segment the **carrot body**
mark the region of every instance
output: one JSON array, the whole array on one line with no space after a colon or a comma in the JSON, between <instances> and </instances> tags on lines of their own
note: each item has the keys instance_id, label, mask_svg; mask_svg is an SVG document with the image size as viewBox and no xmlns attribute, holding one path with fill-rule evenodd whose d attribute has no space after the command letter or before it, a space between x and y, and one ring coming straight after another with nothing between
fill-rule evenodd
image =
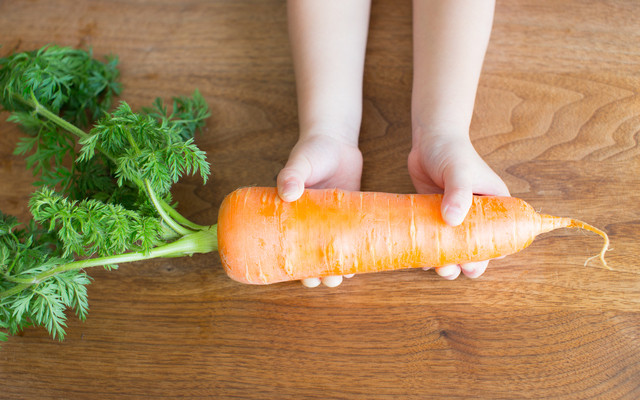
<instances>
[{"instance_id":1,"label":"carrot body","mask_svg":"<svg viewBox=\"0 0 640 400\"><path fill-rule=\"evenodd\" d=\"M441 217L441 195L398 194L307 189L299 200L288 204L280 199L275 188L247 187L235 191L226 197L221 206L218 219L218 248L224 268L231 278L244 283L263 284L314 277L382 271L413 267L431 267L485 260L514 253L528 246L537 235L557 228L578 226L606 236L604 233L579 221L539 214L527 203L517 198L475 196L470 211L463 223L456 227L448 226Z\"/></svg>"}]
</instances>

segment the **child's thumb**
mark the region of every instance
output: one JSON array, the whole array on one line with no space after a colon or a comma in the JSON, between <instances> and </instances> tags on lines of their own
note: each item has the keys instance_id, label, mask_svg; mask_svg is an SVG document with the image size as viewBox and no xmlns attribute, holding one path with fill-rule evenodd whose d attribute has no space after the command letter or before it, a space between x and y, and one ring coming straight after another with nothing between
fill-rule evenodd
<instances>
[{"instance_id":1,"label":"child's thumb","mask_svg":"<svg viewBox=\"0 0 640 400\"><path fill-rule=\"evenodd\" d=\"M284 168L279 172L277 179L277 187L278 193L282 200L289 202L297 200L303 193L306 181L310 174L310 164L303 159L290 159Z\"/></svg>"},{"instance_id":2,"label":"child's thumb","mask_svg":"<svg viewBox=\"0 0 640 400\"><path fill-rule=\"evenodd\" d=\"M448 225L452 226L456 226L462 223L468 212L471 205L473 196L472 183L469 175L464 172L453 172L444 178L444 192L441 211L443 218Z\"/></svg>"}]
</instances>

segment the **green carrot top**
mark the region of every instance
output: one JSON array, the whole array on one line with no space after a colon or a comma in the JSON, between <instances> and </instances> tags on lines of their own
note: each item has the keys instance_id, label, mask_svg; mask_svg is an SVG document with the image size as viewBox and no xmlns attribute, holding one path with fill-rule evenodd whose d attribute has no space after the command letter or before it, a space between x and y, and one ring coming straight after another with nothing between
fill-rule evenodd
<instances>
[{"instance_id":1,"label":"green carrot top","mask_svg":"<svg viewBox=\"0 0 640 400\"><path fill-rule=\"evenodd\" d=\"M86 286L90 280L84 268L103 265L107 268L116 268L118 263L157 257L169 257L215 250L215 229L194 224L179 214L171 203L170 189L184 174L199 174L205 182L211 171L205 153L196 146L192 137L210 115L205 100L197 90L189 97L174 97L171 110L159 99L139 112L134 112L127 103L121 102L115 110L109 110L114 99L121 91L118 79L117 58L109 57L103 62L95 59L90 51L48 45L40 50L19 53L0 59L0 106L10 113L9 120L20 125L25 134L17 145L15 153L26 156L26 166L34 172L36 190L28 204L34 219L23 226L13 217L0 213L0 340L30 325L44 326L52 336L61 339L65 336L66 308L72 308L80 319L84 319L88 310Z\"/></svg>"}]
</instances>

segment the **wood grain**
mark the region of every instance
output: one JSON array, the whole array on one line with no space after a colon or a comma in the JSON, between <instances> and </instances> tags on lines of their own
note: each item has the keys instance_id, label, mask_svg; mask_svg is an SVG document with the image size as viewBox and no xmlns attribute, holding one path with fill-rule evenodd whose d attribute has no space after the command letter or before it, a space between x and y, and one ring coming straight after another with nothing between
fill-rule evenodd
<instances>
[{"instance_id":1,"label":"wood grain","mask_svg":"<svg viewBox=\"0 0 640 400\"><path fill-rule=\"evenodd\" d=\"M475 399L640 399L640 133L640 26L637 21L640 4L633 0L587 1L498 0L494 28L481 80L470 134L479 152L507 183L512 192L544 212L579 218L608 230L614 250L607 254L613 272L583 261L598 251L600 239L568 229L547 234L519 254L492 263L481 279L440 280L433 272L407 271L357 276L337 288L305 289L296 282L263 287L243 286L225 277L216 254L124 265L117 271L91 270L89 319L83 323L71 318L65 342L52 341L43 329L29 329L0 347L0 397L10 399L206 398L227 399ZM297 136L295 86L289 52L284 1L139 0L133 1L0 1L0 54L33 49L48 43L92 47L96 55L117 54L120 58L125 99L137 109L155 98L186 94L198 87L212 107L207 130L196 139L212 160L213 177L205 187L194 177L177 184L173 193L185 215L202 224L215 224L218 206L225 194L243 185L273 185ZM410 145L411 31L411 2L373 1L365 78L361 146L365 159L363 190L413 192L405 164ZM12 150L21 133L0 114L0 209L26 220L32 177Z\"/></svg>"}]
</instances>

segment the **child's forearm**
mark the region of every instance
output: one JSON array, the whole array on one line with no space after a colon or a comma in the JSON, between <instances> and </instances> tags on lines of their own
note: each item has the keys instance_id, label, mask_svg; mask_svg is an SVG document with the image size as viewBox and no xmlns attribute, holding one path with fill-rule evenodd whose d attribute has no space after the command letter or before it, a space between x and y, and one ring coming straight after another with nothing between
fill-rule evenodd
<instances>
[{"instance_id":1,"label":"child's forearm","mask_svg":"<svg viewBox=\"0 0 640 400\"><path fill-rule=\"evenodd\" d=\"M320 134L334 135L352 144L357 144L362 112L362 83L370 5L368 0L289 0L288 5L289 32L295 69L301 135Z\"/></svg>"},{"instance_id":2,"label":"child's forearm","mask_svg":"<svg viewBox=\"0 0 640 400\"><path fill-rule=\"evenodd\" d=\"M414 131L414 144L418 138L426 133L439 133L468 135L468 130L472 115L478 83L493 21L494 1L482 0L414 0L413 22L414 38L414 74L412 104L412 115Z\"/></svg>"}]
</instances>

